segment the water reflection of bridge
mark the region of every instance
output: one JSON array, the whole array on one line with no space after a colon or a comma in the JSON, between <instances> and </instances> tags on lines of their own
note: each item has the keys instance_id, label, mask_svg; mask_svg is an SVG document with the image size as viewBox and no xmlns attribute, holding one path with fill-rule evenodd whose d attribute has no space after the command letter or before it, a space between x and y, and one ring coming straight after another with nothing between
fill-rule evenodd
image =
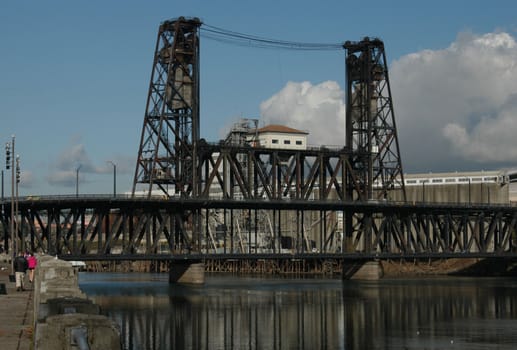
<instances>
[{"instance_id":1,"label":"water reflection of bridge","mask_svg":"<svg viewBox=\"0 0 517 350\"><path fill-rule=\"evenodd\" d=\"M180 286L154 287L154 291L144 291L146 304L137 303L139 289L128 285L129 291L112 296L95 296L99 291L92 292L93 298L121 327L126 346L130 349L138 348L155 349L183 348L266 349L362 349L385 348L381 344L390 343L392 348L407 348L396 344L399 340L409 348L421 348L432 343L442 349L439 341L446 341L443 345L450 346L450 339L469 341L473 346L460 347L464 349L491 344L515 344L516 340L511 323L517 312L517 297L511 291L515 283L510 280L484 279L454 279L400 280L387 280L371 283L329 280L249 280L237 283L228 278L218 285L209 284L203 289Z\"/></svg>"},{"instance_id":2,"label":"water reflection of bridge","mask_svg":"<svg viewBox=\"0 0 517 350\"><path fill-rule=\"evenodd\" d=\"M146 199L92 197L57 197L21 198L15 221L17 244L36 251L40 251L70 259L95 260L198 260L209 259L223 261L246 259L256 261L267 259L331 260L390 258L506 257L515 255L517 208L506 205L413 204L390 202L366 202L286 200L231 200L156 198ZM3 232L9 232L10 216L9 206L5 206L2 222ZM4 237L5 245L9 246L9 234ZM199 218L198 222L191 221L192 213ZM353 222L346 223L347 218Z\"/></svg>"}]
</instances>

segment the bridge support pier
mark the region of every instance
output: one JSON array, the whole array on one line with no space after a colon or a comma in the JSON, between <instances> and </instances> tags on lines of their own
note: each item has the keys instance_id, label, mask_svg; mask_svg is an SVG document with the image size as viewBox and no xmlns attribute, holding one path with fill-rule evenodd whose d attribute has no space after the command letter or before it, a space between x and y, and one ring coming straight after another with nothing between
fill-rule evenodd
<instances>
[{"instance_id":1,"label":"bridge support pier","mask_svg":"<svg viewBox=\"0 0 517 350\"><path fill-rule=\"evenodd\" d=\"M204 272L205 268L204 263L177 262L176 262L171 263L169 273L169 283L197 284L204 284L205 279L204 276Z\"/></svg>"},{"instance_id":2,"label":"bridge support pier","mask_svg":"<svg viewBox=\"0 0 517 350\"><path fill-rule=\"evenodd\" d=\"M360 262L345 263L343 266L343 279L369 280L378 280L382 278L384 274L382 266L380 261L358 261Z\"/></svg>"}]
</instances>

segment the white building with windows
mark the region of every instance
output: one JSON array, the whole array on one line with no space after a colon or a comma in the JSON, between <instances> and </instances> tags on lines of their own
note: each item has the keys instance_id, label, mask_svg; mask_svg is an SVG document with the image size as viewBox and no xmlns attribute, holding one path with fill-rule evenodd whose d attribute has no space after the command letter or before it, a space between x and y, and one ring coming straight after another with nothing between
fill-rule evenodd
<instances>
[{"instance_id":1,"label":"white building with windows","mask_svg":"<svg viewBox=\"0 0 517 350\"><path fill-rule=\"evenodd\" d=\"M262 147L282 149L288 149L303 150L307 149L307 138L308 132L298 130L285 126L272 124L250 132L247 137L247 141L254 147Z\"/></svg>"}]
</instances>

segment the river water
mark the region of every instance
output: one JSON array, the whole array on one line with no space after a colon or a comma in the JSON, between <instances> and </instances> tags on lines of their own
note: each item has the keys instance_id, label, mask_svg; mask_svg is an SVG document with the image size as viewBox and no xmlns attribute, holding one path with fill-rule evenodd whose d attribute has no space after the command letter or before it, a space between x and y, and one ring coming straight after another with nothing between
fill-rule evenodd
<instances>
[{"instance_id":1,"label":"river water","mask_svg":"<svg viewBox=\"0 0 517 350\"><path fill-rule=\"evenodd\" d=\"M168 274L80 273L80 288L96 303L100 305L104 313L119 324L125 349L334 349L517 349L517 278L501 278L438 277L417 279L385 279L377 281L344 281L337 279L305 279L208 275L204 286L194 287L168 284Z\"/></svg>"}]
</instances>

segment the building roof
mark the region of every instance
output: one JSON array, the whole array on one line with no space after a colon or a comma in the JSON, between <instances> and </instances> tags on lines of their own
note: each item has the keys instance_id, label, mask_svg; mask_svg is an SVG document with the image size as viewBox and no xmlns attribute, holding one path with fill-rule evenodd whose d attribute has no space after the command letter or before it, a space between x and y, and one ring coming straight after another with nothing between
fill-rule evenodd
<instances>
[{"instance_id":1,"label":"building roof","mask_svg":"<svg viewBox=\"0 0 517 350\"><path fill-rule=\"evenodd\" d=\"M286 126L274 124L271 124L257 130L256 131L257 133L261 133L272 132L279 133L298 134L305 134L305 135L309 134L308 132L295 129ZM256 132L251 132L254 133Z\"/></svg>"}]
</instances>

